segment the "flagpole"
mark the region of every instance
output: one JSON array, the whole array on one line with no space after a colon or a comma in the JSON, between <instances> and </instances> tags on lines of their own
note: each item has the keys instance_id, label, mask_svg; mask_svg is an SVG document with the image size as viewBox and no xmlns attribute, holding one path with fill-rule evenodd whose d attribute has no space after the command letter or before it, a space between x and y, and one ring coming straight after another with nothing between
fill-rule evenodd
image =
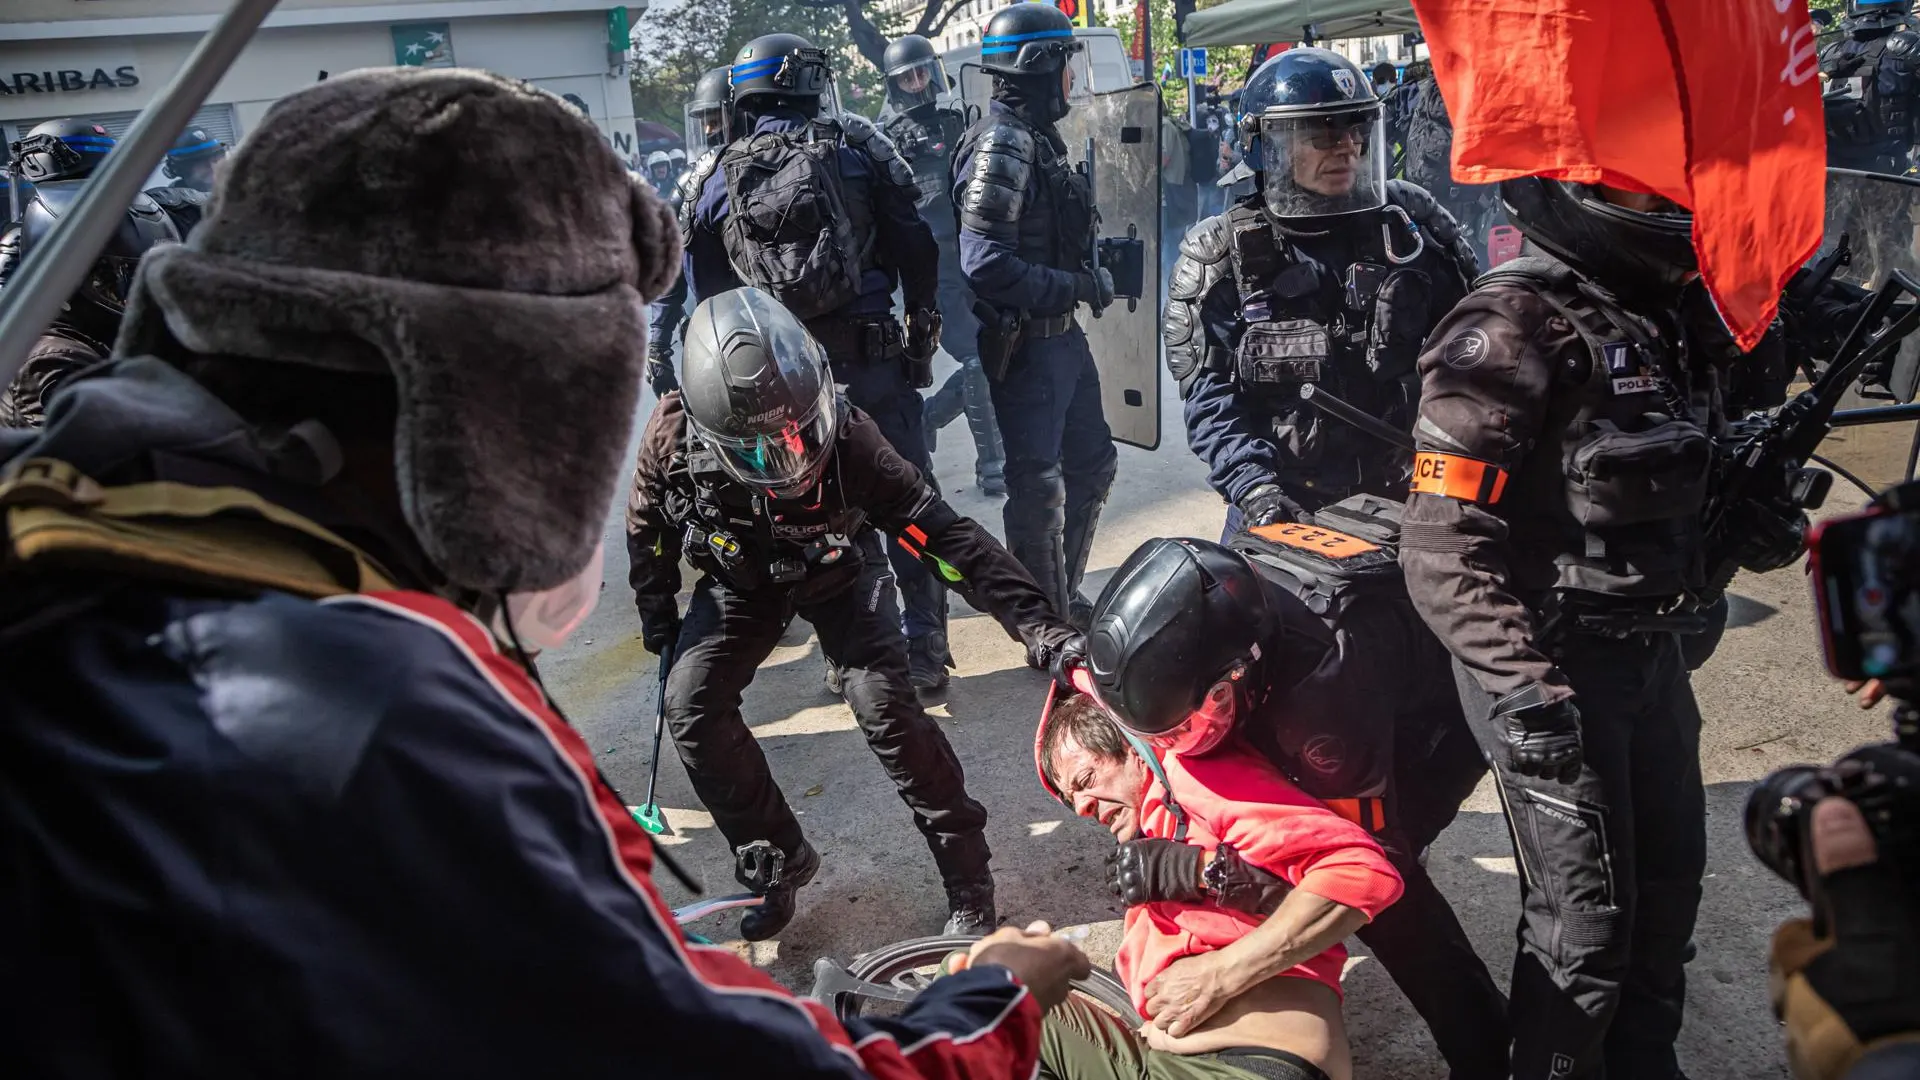
<instances>
[{"instance_id":1,"label":"flagpole","mask_svg":"<svg viewBox=\"0 0 1920 1080\"><path fill-rule=\"evenodd\" d=\"M0 387L10 385L32 347L104 249L141 185L273 8L277 0L239 0L202 39L163 93L144 109L85 188L71 210L60 218L48 239L29 252L6 290L0 294Z\"/></svg>"}]
</instances>

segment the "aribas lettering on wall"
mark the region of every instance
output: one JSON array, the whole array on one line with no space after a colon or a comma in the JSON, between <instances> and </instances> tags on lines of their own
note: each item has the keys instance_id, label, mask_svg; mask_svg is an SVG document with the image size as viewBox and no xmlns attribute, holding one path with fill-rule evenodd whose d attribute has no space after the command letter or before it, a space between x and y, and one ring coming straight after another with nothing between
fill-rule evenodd
<instances>
[{"instance_id":1,"label":"aribas lettering on wall","mask_svg":"<svg viewBox=\"0 0 1920 1080\"><path fill-rule=\"evenodd\" d=\"M89 90L130 88L139 85L140 79L135 66L127 65L109 71L103 68L94 69L91 73L76 69L34 72L18 72L0 77L0 96L35 93L79 92Z\"/></svg>"}]
</instances>

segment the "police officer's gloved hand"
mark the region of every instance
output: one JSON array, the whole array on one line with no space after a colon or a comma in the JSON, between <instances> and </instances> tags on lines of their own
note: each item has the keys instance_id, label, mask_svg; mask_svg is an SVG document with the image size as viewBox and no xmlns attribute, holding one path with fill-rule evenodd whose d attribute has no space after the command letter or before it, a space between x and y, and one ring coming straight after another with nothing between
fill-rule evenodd
<instances>
[{"instance_id":1,"label":"police officer's gloved hand","mask_svg":"<svg viewBox=\"0 0 1920 1080\"><path fill-rule=\"evenodd\" d=\"M1276 910L1293 886L1284 879L1245 861L1231 844L1221 842L1203 874L1209 896L1223 906L1250 914L1267 915Z\"/></svg>"},{"instance_id":2,"label":"police officer's gloved hand","mask_svg":"<svg viewBox=\"0 0 1920 1080\"><path fill-rule=\"evenodd\" d=\"M657 398L680 388L672 363L672 352L670 344L656 341L650 344L646 366L646 374L650 387Z\"/></svg>"},{"instance_id":3,"label":"police officer's gloved hand","mask_svg":"<svg viewBox=\"0 0 1920 1080\"><path fill-rule=\"evenodd\" d=\"M1097 271L1077 273L1075 277L1075 302L1087 304L1097 313L1103 311L1114 302L1115 286L1111 272L1102 266Z\"/></svg>"},{"instance_id":4,"label":"police officer's gloved hand","mask_svg":"<svg viewBox=\"0 0 1920 1080\"><path fill-rule=\"evenodd\" d=\"M674 597L643 597L636 600L642 623L642 638L644 649L656 655L662 655L678 639L681 623L677 601Z\"/></svg>"},{"instance_id":5,"label":"police officer's gloved hand","mask_svg":"<svg viewBox=\"0 0 1920 1080\"><path fill-rule=\"evenodd\" d=\"M1250 490L1237 503L1248 527L1262 526L1303 520L1308 514L1301 505L1287 496L1276 483L1263 483Z\"/></svg>"},{"instance_id":6,"label":"police officer's gloved hand","mask_svg":"<svg viewBox=\"0 0 1920 1080\"><path fill-rule=\"evenodd\" d=\"M942 317L937 310L918 308L908 311L906 319L906 335L905 350L909 357L918 360L931 359L940 344L943 322Z\"/></svg>"},{"instance_id":7,"label":"police officer's gloved hand","mask_svg":"<svg viewBox=\"0 0 1920 1080\"><path fill-rule=\"evenodd\" d=\"M1808 919L1790 920L1775 932L1770 953L1771 985L1775 1010L1785 1024L1788 1056L1794 1076L1814 1080L1859 1076L1912 1077L1910 1057L1906 1070L1884 1060L1920 1051L1914 1040L1920 1035L1920 912L1910 879L1890 863L1896 852L1881 850L1860 810L1845 799L1829 796L1814 807L1810 824L1814 859L1829 925L1823 936Z\"/></svg>"},{"instance_id":8,"label":"police officer's gloved hand","mask_svg":"<svg viewBox=\"0 0 1920 1080\"><path fill-rule=\"evenodd\" d=\"M1539 683L1531 683L1500 698L1494 703L1491 715L1497 727L1498 738L1505 748L1508 768L1516 774L1571 783L1578 777L1583 759L1579 712L1570 697L1554 701L1547 687Z\"/></svg>"},{"instance_id":9,"label":"police officer's gloved hand","mask_svg":"<svg viewBox=\"0 0 1920 1080\"><path fill-rule=\"evenodd\" d=\"M1072 681L1073 671L1086 663L1087 648L1085 635L1068 627L1045 634L1037 638L1030 647L1029 658L1031 666L1049 672L1064 693L1078 693Z\"/></svg>"},{"instance_id":10,"label":"police officer's gloved hand","mask_svg":"<svg viewBox=\"0 0 1920 1080\"><path fill-rule=\"evenodd\" d=\"M1206 849L1196 845L1156 838L1142 838L1119 844L1106 860L1106 878L1110 892L1129 906L1164 901L1197 902L1207 898L1201 876Z\"/></svg>"}]
</instances>

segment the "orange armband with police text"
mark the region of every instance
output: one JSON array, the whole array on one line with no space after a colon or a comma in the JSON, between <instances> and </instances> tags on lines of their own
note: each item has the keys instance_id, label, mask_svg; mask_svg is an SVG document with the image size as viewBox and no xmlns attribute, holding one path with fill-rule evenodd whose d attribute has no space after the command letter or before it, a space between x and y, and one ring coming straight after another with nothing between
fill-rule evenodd
<instances>
[{"instance_id":1,"label":"orange armband with police text","mask_svg":"<svg viewBox=\"0 0 1920 1080\"><path fill-rule=\"evenodd\" d=\"M1493 464L1464 456L1420 451L1415 457L1411 488L1413 492L1430 494L1487 505L1496 504L1504 492L1508 477L1506 472Z\"/></svg>"}]
</instances>

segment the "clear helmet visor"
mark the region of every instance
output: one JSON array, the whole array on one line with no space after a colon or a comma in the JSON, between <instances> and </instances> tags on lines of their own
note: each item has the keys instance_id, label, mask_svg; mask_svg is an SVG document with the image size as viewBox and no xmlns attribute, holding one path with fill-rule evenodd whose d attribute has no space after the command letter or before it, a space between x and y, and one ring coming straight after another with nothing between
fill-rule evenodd
<instances>
[{"instance_id":1,"label":"clear helmet visor","mask_svg":"<svg viewBox=\"0 0 1920 1080\"><path fill-rule=\"evenodd\" d=\"M776 430L746 437L734 437L701 430L701 436L716 452L721 467L738 482L776 498L801 498L818 484L826 466L837 431L837 408L832 384L827 383L807 414L796 420L789 421Z\"/></svg>"},{"instance_id":2,"label":"clear helmet visor","mask_svg":"<svg viewBox=\"0 0 1920 1080\"><path fill-rule=\"evenodd\" d=\"M1388 156L1377 102L1361 108L1308 114L1264 114L1259 121L1260 163L1266 207L1277 218L1313 218L1375 210L1385 205Z\"/></svg>"},{"instance_id":3,"label":"clear helmet visor","mask_svg":"<svg viewBox=\"0 0 1920 1080\"><path fill-rule=\"evenodd\" d=\"M1063 88L1063 97L1070 107L1083 107L1091 104L1095 93L1105 88L1096 85L1089 55L1083 44L1076 40L1063 65L1063 76L1067 81Z\"/></svg>"},{"instance_id":4,"label":"clear helmet visor","mask_svg":"<svg viewBox=\"0 0 1920 1080\"><path fill-rule=\"evenodd\" d=\"M720 146L725 140L724 108L716 103L705 102L686 104L684 112L684 140L690 151Z\"/></svg>"},{"instance_id":5,"label":"clear helmet visor","mask_svg":"<svg viewBox=\"0 0 1920 1080\"><path fill-rule=\"evenodd\" d=\"M937 55L902 65L888 72L886 84L887 99L897 111L906 112L935 103L948 89L948 82L943 63Z\"/></svg>"}]
</instances>

